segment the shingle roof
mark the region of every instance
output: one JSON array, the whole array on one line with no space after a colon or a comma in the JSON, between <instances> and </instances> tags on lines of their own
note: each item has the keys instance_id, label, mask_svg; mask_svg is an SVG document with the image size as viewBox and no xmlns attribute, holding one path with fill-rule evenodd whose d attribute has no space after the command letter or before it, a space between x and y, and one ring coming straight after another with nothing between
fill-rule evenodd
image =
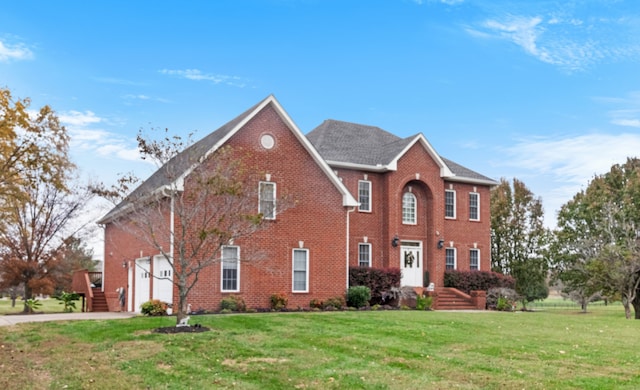
<instances>
[{"instance_id":1,"label":"shingle roof","mask_svg":"<svg viewBox=\"0 0 640 390\"><path fill-rule=\"evenodd\" d=\"M311 153L314 159L321 167L343 196L343 206L355 206L357 202L322 158L295 125L284 111L273 95L269 96L258 103L178 154L155 172L120 203L97 222L103 224L115 218L121 213L125 212L133 201L153 194L172 184L189 173L193 166L201 162L210 152L216 148L237 130L243 122L248 120L265 106L269 104L273 104L282 117L290 126L296 136Z\"/></svg>"},{"instance_id":2,"label":"shingle roof","mask_svg":"<svg viewBox=\"0 0 640 390\"><path fill-rule=\"evenodd\" d=\"M422 135L416 135L405 138L401 138L378 127L333 120L326 120L306 135L309 140L325 160L332 163L354 164L375 167L392 165L393 161L400 157L400 152ZM488 184L497 184L494 180L489 178L450 160L440 157L454 176L447 179L477 182Z\"/></svg>"},{"instance_id":3,"label":"shingle roof","mask_svg":"<svg viewBox=\"0 0 640 390\"><path fill-rule=\"evenodd\" d=\"M163 166L156 171L102 218L97 223L102 223L111 219L119 213L129 205L131 201L147 195L170 184L184 173L188 171L193 165L199 161L219 142L223 139L241 122L248 116L269 97L267 97L218 129L191 145L171 159Z\"/></svg>"}]
</instances>

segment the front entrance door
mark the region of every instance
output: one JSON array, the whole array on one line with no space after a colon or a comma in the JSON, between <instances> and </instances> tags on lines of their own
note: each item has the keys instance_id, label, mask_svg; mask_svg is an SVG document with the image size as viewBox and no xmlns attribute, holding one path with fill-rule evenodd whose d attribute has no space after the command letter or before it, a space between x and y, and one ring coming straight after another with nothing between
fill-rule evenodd
<instances>
[{"instance_id":1,"label":"front entrance door","mask_svg":"<svg viewBox=\"0 0 640 390\"><path fill-rule=\"evenodd\" d=\"M401 251L400 260L400 268L402 272L401 281L401 286L408 286L419 287L423 286L423 277L424 261L422 257L422 247L420 242L402 242L400 247Z\"/></svg>"}]
</instances>

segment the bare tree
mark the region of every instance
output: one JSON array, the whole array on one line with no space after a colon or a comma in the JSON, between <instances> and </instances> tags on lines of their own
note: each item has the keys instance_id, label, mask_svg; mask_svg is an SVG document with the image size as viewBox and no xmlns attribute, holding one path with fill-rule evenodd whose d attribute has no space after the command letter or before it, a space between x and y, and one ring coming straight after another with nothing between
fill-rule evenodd
<instances>
[{"instance_id":1,"label":"bare tree","mask_svg":"<svg viewBox=\"0 0 640 390\"><path fill-rule=\"evenodd\" d=\"M222 248L265 227L263 223L264 216L275 212L275 199L260 210L256 207L259 197L259 172L246 164L251 157L241 150L225 146L213 151L203 149L202 144L196 143L183 150L184 144L180 137L166 137L159 141L146 139L141 133L138 137L139 148L143 158L152 160L160 167L151 177L123 199L102 221L137 237L163 256L174 270L172 278L154 276L155 278L170 280L178 289L177 324L188 315L187 299L190 292L198 282L201 271L220 261ZM132 175L125 175L114 187L97 186L93 191L112 200L127 193L132 183L138 182ZM290 203L284 197L278 204L279 212Z\"/></svg>"},{"instance_id":2,"label":"bare tree","mask_svg":"<svg viewBox=\"0 0 640 390\"><path fill-rule=\"evenodd\" d=\"M19 198L9 199L2 214L5 224L4 229L0 230L0 287L10 288L24 285L25 299L30 299L36 294L52 294L56 286L64 282L64 261L65 239L77 233L83 227L73 222L90 196L88 192L83 193L77 191L69 192L49 182L35 182L23 188L27 196L26 200ZM29 312L28 308L25 304L24 312Z\"/></svg>"}]
</instances>

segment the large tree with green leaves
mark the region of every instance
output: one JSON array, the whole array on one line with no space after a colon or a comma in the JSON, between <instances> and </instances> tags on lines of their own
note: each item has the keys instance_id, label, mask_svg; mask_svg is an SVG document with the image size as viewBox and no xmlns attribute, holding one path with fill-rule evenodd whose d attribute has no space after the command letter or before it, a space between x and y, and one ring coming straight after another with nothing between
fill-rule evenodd
<instances>
[{"instance_id":1,"label":"large tree with green leaves","mask_svg":"<svg viewBox=\"0 0 640 390\"><path fill-rule=\"evenodd\" d=\"M570 287L584 290L588 293L602 292L606 296L619 297L622 301L627 319L631 317L631 306L634 306L636 319L640 319L640 299L638 293L640 282L640 207L640 159L630 158L623 164L615 164L607 173L594 177L586 189L576 194L572 200L563 206L559 214L558 227L555 236L558 243L553 254L555 272L562 281L569 282Z\"/></svg>"},{"instance_id":2,"label":"large tree with green leaves","mask_svg":"<svg viewBox=\"0 0 640 390\"><path fill-rule=\"evenodd\" d=\"M498 186L492 189L491 195L492 261L492 270L512 276L516 279L516 290L522 298L523 307L526 303L536 299L544 299L548 294L548 288L546 284L547 268L547 263L543 254L547 243L548 234L543 222L544 213L541 199L535 196L522 181L515 178L511 183L502 177Z\"/></svg>"}]
</instances>

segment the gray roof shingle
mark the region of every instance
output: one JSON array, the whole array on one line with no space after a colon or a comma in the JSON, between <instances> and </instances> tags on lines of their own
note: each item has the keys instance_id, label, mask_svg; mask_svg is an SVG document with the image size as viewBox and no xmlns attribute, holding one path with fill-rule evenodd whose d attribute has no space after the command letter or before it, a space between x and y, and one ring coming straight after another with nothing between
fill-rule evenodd
<instances>
[{"instance_id":1,"label":"gray roof shingle","mask_svg":"<svg viewBox=\"0 0 640 390\"><path fill-rule=\"evenodd\" d=\"M326 120L306 135L309 140L325 160L334 163L341 163L362 165L374 167L390 165L410 143L414 141L419 135L401 138L378 127L333 120ZM479 182L486 182L486 184L497 184L494 180L465 167L450 160L440 157L454 175L455 180Z\"/></svg>"}]
</instances>

